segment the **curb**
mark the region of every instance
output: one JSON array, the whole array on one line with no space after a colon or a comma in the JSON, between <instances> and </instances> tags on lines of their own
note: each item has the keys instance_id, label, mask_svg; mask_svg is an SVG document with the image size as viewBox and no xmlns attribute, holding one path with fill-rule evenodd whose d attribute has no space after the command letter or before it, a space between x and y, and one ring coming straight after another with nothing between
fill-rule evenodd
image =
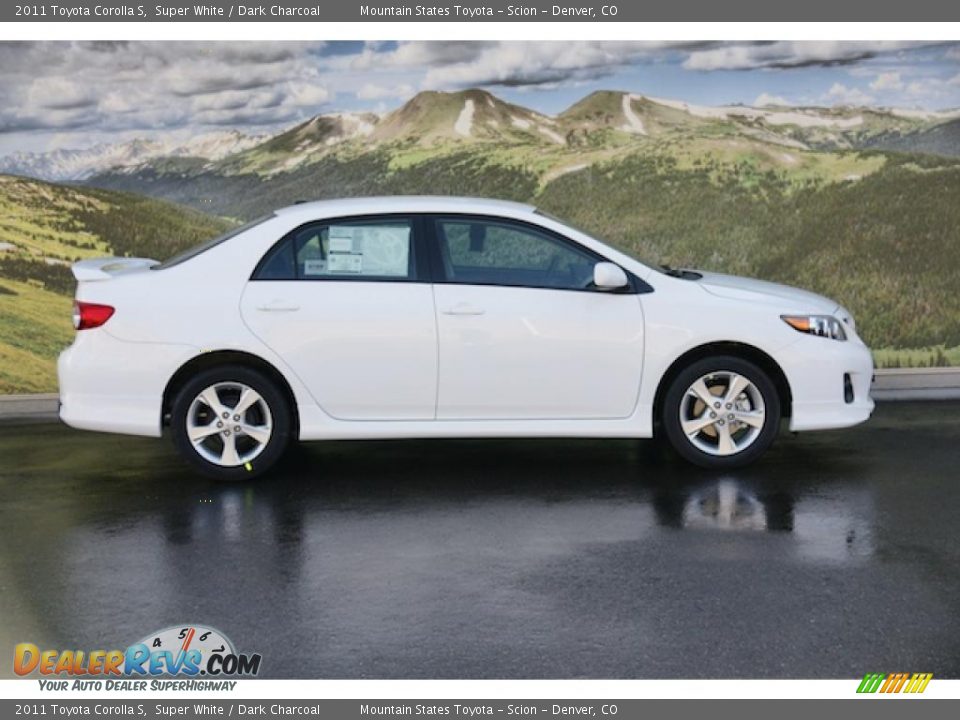
<instances>
[{"instance_id":1,"label":"curb","mask_svg":"<svg viewBox=\"0 0 960 720\"><path fill-rule=\"evenodd\" d=\"M18 394L14 395L0 395L0 420L35 420L54 421L58 420L59 398L57 394Z\"/></svg>"},{"instance_id":2,"label":"curb","mask_svg":"<svg viewBox=\"0 0 960 720\"><path fill-rule=\"evenodd\" d=\"M921 400L951 400L960 399L960 368L910 368L906 369L877 369L870 396L879 402ZM57 421L59 402L57 394L20 394L0 396L0 420L18 420Z\"/></svg>"},{"instance_id":3,"label":"curb","mask_svg":"<svg viewBox=\"0 0 960 720\"><path fill-rule=\"evenodd\" d=\"M914 368L876 369L874 382L871 389L871 396L879 401L918 400L943 400L960 399L960 368L950 367L940 368Z\"/></svg>"}]
</instances>

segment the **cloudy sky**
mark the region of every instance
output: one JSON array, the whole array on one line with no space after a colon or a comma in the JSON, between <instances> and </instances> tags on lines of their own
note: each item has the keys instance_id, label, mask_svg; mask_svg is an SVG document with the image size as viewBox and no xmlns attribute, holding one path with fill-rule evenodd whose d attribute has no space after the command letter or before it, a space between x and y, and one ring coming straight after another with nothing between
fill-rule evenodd
<instances>
[{"instance_id":1,"label":"cloudy sky","mask_svg":"<svg viewBox=\"0 0 960 720\"><path fill-rule=\"evenodd\" d=\"M37 151L161 135L182 137L222 128L258 132L282 128L318 113L347 110L390 110L422 89L452 90L475 86L486 87L503 98L548 113L557 113L594 89L617 89L704 104L873 105L928 109L960 108L960 44L837 42L695 43L559 42L484 42L178 43L168 42L32 43L0 42L0 156L20 150Z\"/></svg>"}]
</instances>

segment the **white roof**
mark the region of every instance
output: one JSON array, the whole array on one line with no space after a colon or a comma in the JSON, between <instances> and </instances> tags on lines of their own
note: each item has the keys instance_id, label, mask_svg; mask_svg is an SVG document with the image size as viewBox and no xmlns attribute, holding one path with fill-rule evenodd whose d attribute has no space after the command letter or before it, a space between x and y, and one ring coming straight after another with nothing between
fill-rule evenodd
<instances>
[{"instance_id":1,"label":"white roof","mask_svg":"<svg viewBox=\"0 0 960 720\"><path fill-rule=\"evenodd\" d=\"M445 212L488 214L516 217L531 214L536 208L531 205L507 201L472 197L430 196L382 196L380 197L360 197L303 202L276 210L277 215L300 215L318 218L341 215L384 213L447 213Z\"/></svg>"}]
</instances>

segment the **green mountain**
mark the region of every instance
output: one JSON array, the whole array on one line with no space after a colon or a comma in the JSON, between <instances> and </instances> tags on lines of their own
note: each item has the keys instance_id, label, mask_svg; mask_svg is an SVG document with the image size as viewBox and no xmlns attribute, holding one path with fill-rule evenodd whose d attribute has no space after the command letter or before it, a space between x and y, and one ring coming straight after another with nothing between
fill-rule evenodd
<instances>
[{"instance_id":1,"label":"green mountain","mask_svg":"<svg viewBox=\"0 0 960 720\"><path fill-rule=\"evenodd\" d=\"M320 116L262 144L203 168L170 170L155 164L96 177L92 182L105 187L135 190L226 216L253 217L299 199L381 194L463 194L531 201L648 259L797 283L839 298L860 318L864 338L879 348L960 347L960 167L953 158L912 152L941 146L929 139L949 137L956 131L956 113L927 113L869 108L706 107L617 91L596 91L553 118L502 101L483 90L424 92L386 116ZM906 153L880 149L894 138L914 138ZM927 361L943 362L934 348Z\"/></svg>"},{"instance_id":2,"label":"green mountain","mask_svg":"<svg viewBox=\"0 0 960 720\"><path fill-rule=\"evenodd\" d=\"M960 118L929 127L921 128L905 132L894 130L878 134L868 139L865 144L870 147L905 152L922 153L954 157L960 157Z\"/></svg>"},{"instance_id":3,"label":"green mountain","mask_svg":"<svg viewBox=\"0 0 960 720\"><path fill-rule=\"evenodd\" d=\"M258 144L214 160L171 155L96 176L83 186L68 186L0 174L0 393L54 390L56 352L71 340L70 306L74 285L68 265L77 259L108 254L166 257L225 229L235 219L251 218L298 200L376 194L457 194L530 201L645 259L759 277L799 285L838 298L856 314L863 335L883 365L960 364L960 160L956 159L960 117L955 113L924 113L866 108L700 107L681 102L616 91L596 91L553 118L503 101L483 90L422 93L387 115L341 113L315 117Z\"/></svg>"},{"instance_id":4,"label":"green mountain","mask_svg":"<svg viewBox=\"0 0 960 720\"><path fill-rule=\"evenodd\" d=\"M231 223L192 210L142 196L97 189L58 185L19 177L0 175L0 393L52 391L56 386L54 363L57 353L72 340L71 307L75 284L68 265L81 258L111 255L166 257L226 229Z\"/></svg>"}]
</instances>

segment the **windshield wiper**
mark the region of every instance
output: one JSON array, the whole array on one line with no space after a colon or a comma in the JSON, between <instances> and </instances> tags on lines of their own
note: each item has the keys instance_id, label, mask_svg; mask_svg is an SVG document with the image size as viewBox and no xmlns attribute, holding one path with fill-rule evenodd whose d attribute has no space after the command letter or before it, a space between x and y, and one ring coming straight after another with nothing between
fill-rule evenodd
<instances>
[{"instance_id":1,"label":"windshield wiper","mask_svg":"<svg viewBox=\"0 0 960 720\"><path fill-rule=\"evenodd\" d=\"M683 270L676 269L667 264L662 264L658 267L660 267L665 274L674 277L683 278Z\"/></svg>"},{"instance_id":2,"label":"windshield wiper","mask_svg":"<svg viewBox=\"0 0 960 720\"><path fill-rule=\"evenodd\" d=\"M666 264L662 264L659 266L666 275L682 279L691 280L698 280L704 277L700 273L690 270L674 268Z\"/></svg>"}]
</instances>

